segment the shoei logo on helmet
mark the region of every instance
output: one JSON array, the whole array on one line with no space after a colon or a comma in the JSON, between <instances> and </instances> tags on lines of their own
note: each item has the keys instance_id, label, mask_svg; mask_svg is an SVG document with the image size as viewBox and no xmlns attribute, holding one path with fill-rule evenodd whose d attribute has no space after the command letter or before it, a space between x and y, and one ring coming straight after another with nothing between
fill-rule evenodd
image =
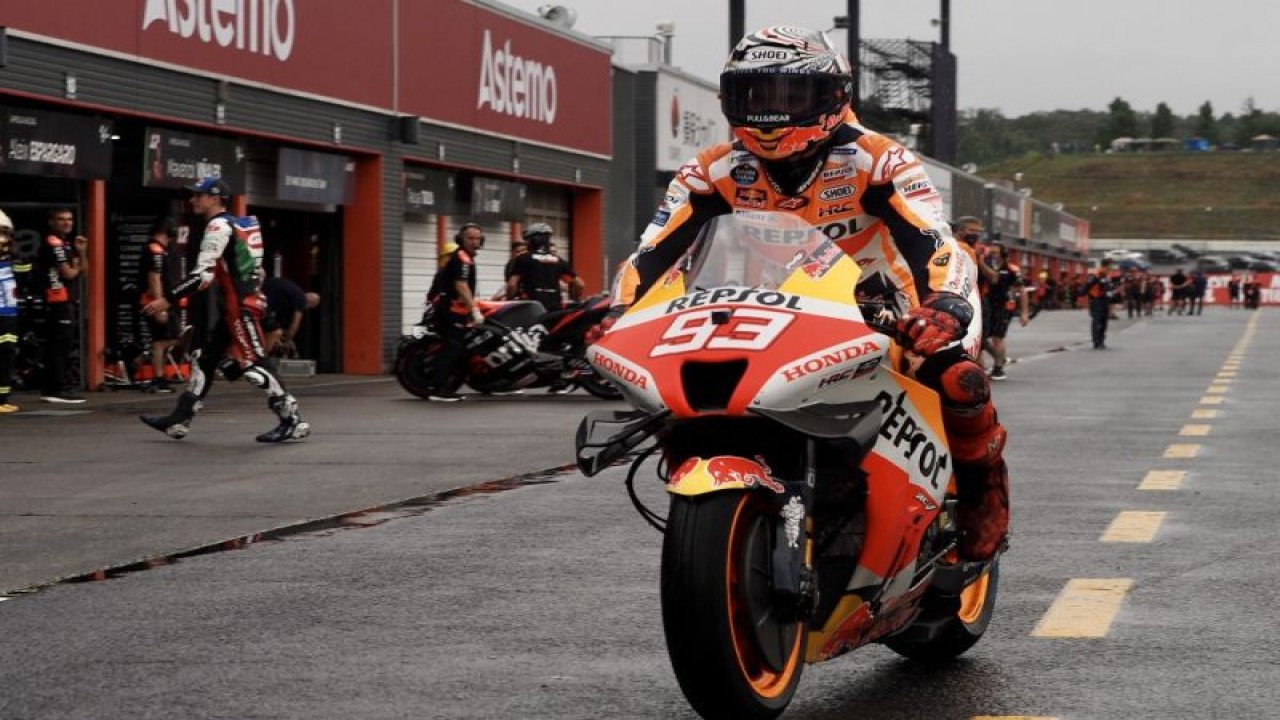
<instances>
[{"instance_id":1,"label":"shoei logo on helmet","mask_svg":"<svg viewBox=\"0 0 1280 720\"><path fill-rule=\"evenodd\" d=\"M746 53L745 59L750 62L772 61L789 60L795 57L794 51L786 49L768 48L753 48Z\"/></svg>"},{"instance_id":2,"label":"shoei logo on helmet","mask_svg":"<svg viewBox=\"0 0 1280 720\"><path fill-rule=\"evenodd\" d=\"M165 22L170 32L184 38L198 37L201 42L257 53L285 61L291 56L296 34L297 18L294 0L146 0L141 29L146 30L155 22Z\"/></svg>"},{"instance_id":3,"label":"shoei logo on helmet","mask_svg":"<svg viewBox=\"0 0 1280 720\"><path fill-rule=\"evenodd\" d=\"M510 39L497 49L493 47L490 30L485 29L482 48L482 62L477 109L487 105L495 111L512 116L554 124L559 95L554 67L513 54Z\"/></svg>"}]
</instances>

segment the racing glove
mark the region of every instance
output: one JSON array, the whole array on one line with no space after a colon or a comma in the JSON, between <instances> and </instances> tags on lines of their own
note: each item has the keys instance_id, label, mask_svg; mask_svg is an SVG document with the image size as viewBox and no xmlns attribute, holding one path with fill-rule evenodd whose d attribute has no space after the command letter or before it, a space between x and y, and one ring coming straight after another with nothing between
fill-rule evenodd
<instances>
[{"instance_id":1,"label":"racing glove","mask_svg":"<svg viewBox=\"0 0 1280 720\"><path fill-rule=\"evenodd\" d=\"M910 310L897 324L899 340L905 348L923 357L929 357L947 348L964 337L968 323L972 318L972 308L964 298L950 293L937 293L929 298L921 305Z\"/></svg>"},{"instance_id":2,"label":"racing glove","mask_svg":"<svg viewBox=\"0 0 1280 720\"><path fill-rule=\"evenodd\" d=\"M484 316L481 310L477 307L472 307L470 314L472 322L476 325L484 324Z\"/></svg>"}]
</instances>

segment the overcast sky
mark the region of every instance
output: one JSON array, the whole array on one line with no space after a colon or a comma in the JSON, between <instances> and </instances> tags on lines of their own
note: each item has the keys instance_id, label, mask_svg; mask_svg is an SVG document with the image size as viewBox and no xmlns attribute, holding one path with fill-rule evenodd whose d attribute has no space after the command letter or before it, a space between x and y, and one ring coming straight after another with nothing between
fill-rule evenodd
<instances>
[{"instance_id":1,"label":"overcast sky","mask_svg":"<svg viewBox=\"0 0 1280 720\"><path fill-rule=\"evenodd\" d=\"M1007 116L1058 109L1105 109L1116 96L1126 99L1137 111L1153 111L1159 102L1167 102L1177 116L1194 114L1205 100L1211 101L1216 114L1237 113L1250 96L1263 111L1280 112L1280 2L1270 0L952 0L951 46L958 59L958 105L961 109L998 108ZM715 80L728 50L728 0L563 0L557 3L577 10L576 30L592 35L649 35L660 21L675 22L674 64L693 74ZM861 0L862 38L940 39L930 20L939 16L940 0ZM820 29L831 28L833 16L845 14L845 0L746 0L746 29L773 24L793 24ZM548 0L500 0L510 6L533 13ZM843 49L846 40L842 30L831 35Z\"/></svg>"}]
</instances>

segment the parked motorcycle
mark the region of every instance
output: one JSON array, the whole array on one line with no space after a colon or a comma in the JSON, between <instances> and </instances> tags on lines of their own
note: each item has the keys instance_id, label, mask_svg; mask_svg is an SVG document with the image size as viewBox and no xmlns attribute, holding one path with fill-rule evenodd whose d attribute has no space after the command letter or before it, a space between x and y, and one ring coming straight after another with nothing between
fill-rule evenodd
<instances>
[{"instance_id":1,"label":"parked motorcycle","mask_svg":"<svg viewBox=\"0 0 1280 720\"><path fill-rule=\"evenodd\" d=\"M534 301L477 301L485 322L468 331L465 342L466 358L450 382L453 389L465 384L482 393L500 393L529 388L563 385L569 388L580 387L595 397L610 400L621 399L621 393L611 381L601 376L583 357L586 333L604 318L610 307L608 297L596 295L560 310L547 312L541 303ZM430 305L412 334L401 337L397 352L395 375L404 389L419 398L427 398L434 388L435 361L444 343L435 330L431 310Z\"/></svg>"},{"instance_id":2,"label":"parked motorcycle","mask_svg":"<svg viewBox=\"0 0 1280 720\"><path fill-rule=\"evenodd\" d=\"M805 664L826 661L876 641L911 659L939 662L962 654L983 636L995 607L999 560L974 564L957 558L956 491L937 393L896 370L904 359L880 305L876 318L853 297L860 266L820 232L793 215L751 213L715 218L671 272L661 279L586 354L591 364L620 388L634 411L589 413L575 438L579 468L591 476L636 451L626 482L633 504L662 533L661 614L672 667L688 702L705 718L772 718L783 712L794 695ZM653 454L670 502L665 519L640 500L634 485L638 471Z\"/></svg>"}]
</instances>

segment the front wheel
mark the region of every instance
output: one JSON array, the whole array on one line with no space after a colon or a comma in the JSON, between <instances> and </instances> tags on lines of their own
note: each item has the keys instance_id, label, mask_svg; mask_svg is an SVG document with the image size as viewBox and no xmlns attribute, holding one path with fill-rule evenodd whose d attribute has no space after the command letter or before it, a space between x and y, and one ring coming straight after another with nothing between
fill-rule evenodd
<instances>
[{"instance_id":1,"label":"front wheel","mask_svg":"<svg viewBox=\"0 0 1280 720\"><path fill-rule=\"evenodd\" d=\"M928 663L947 662L969 650L984 634L994 613L999 575L998 560L995 560L973 581L962 590L958 596L926 591L920 615L903 631L885 640L884 644L897 653L912 660Z\"/></svg>"},{"instance_id":2,"label":"front wheel","mask_svg":"<svg viewBox=\"0 0 1280 720\"><path fill-rule=\"evenodd\" d=\"M395 375L401 386L412 395L426 400L434 389L435 380L434 376L436 360L444 344L438 340L430 342L421 341L406 346L398 355L395 366ZM451 381L451 386L455 388L461 385L463 380L462 373L458 372Z\"/></svg>"},{"instance_id":3,"label":"front wheel","mask_svg":"<svg viewBox=\"0 0 1280 720\"><path fill-rule=\"evenodd\" d=\"M777 516L762 496L752 492L722 492L703 497L673 497L663 545L661 597L665 635L672 665L682 691L696 711L705 719L762 720L776 717L787 708L801 676L806 635L804 623L787 618L774 596L772 585L772 557Z\"/></svg>"}]
</instances>

